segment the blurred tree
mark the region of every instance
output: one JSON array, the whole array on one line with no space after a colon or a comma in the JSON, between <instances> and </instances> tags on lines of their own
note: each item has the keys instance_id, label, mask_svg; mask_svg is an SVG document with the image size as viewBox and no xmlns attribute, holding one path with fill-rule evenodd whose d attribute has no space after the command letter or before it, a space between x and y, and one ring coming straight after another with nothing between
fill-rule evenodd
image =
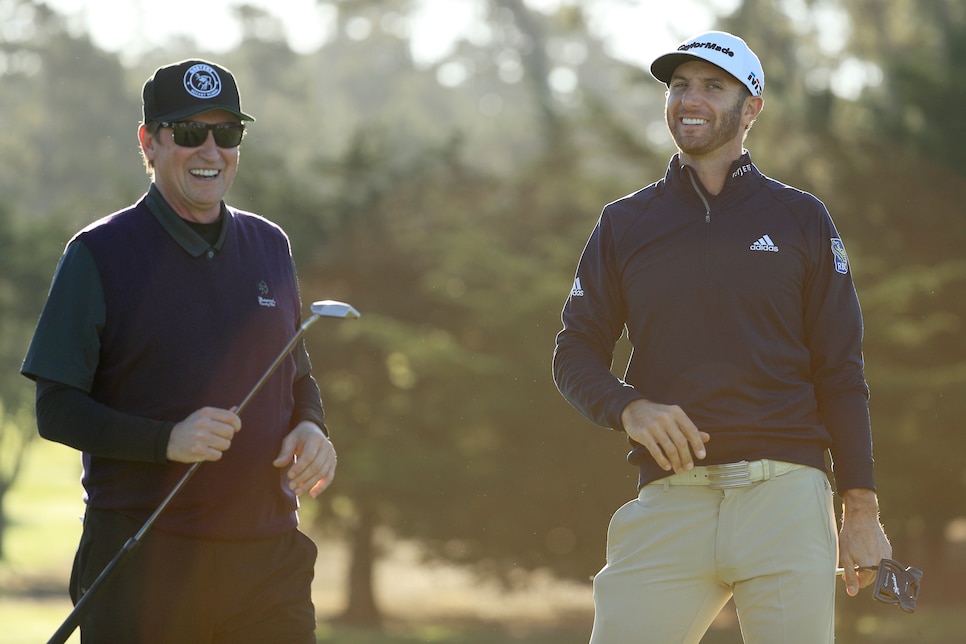
<instances>
[{"instance_id":1,"label":"blurred tree","mask_svg":"<svg viewBox=\"0 0 966 644\"><path fill-rule=\"evenodd\" d=\"M855 57L868 59L881 70L881 83L868 89L862 99L873 119L871 126L876 135L920 156L949 167L962 175L966 174L966 161L960 151L966 143L966 127L956 119L948 119L950 113L958 113L966 103L966 89L956 73L966 64L966 5L958 0L903 0L887 3L870 0L852 0L844 4L852 20L854 38L850 40L849 50Z\"/></svg>"},{"instance_id":2,"label":"blurred tree","mask_svg":"<svg viewBox=\"0 0 966 644\"><path fill-rule=\"evenodd\" d=\"M16 128L6 127L0 131L0 194L20 211L33 217L66 219L76 227L115 209L119 203L132 200L145 188L144 171L137 154L136 130L139 119L139 92L128 85L126 73L116 57L94 47L86 33L77 37L68 27L64 18L42 3L25 0L1 0L0 5L0 51L4 65L0 66L0 113Z\"/></svg>"},{"instance_id":3,"label":"blurred tree","mask_svg":"<svg viewBox=\"0 0 966 644\"><path fill-rule=\"evenodd\" d=\"M4 402L0 397L0 562L6 558L5 537L8 523L5 508L5 499L22 471L28 449L37 436L32 425L32 415L29 407L23 405L17 413L9 413Z\"/></svg>"},{"instance_id":4,"label":"blurred tree","mask_svg":"<svg viewBox=\"0 0 966 644\"><path fill-rule=\"evenodd\" d=\"M37 435L33 420L33 389L29 382L19 375L19 369L36 320L39 315L56 259L62 246L58 232L49 222L15 219L4 203L0 202L0 315L0 394L0 559L4 558L3 538L6 525L4 503L5 495L15 483L21 471L28 448Z\"/></svg>"},{"instance_id":5,"label":"blurred tree","mask_svg":"<svg viewBox=\"0 0 966 644\"><path fill-rule=\"evenodd\" d=\"M586 580L599 558L608 514L633 491L632 471L612 468L607 461L620 460L626 445L615 433L609 445L599 436L566 428L583 423L559 398L549 377L552 341L573 273L547 270L564 256L573 263L601 200L591 187L568 179L564 167L540 166L514 186L479 174L462 163L457 144L416 154L406 166L392 168L379 131L360 135L333 170L341 177L340 198L326 210L343 221L336 235L322 231L312 237L326 241L315 262L301 268L303 291L347 299L363 310L363 322L309 337L335 438L344 460L329 502L334 513L351 509L355 558L345 619L368 624L379 620L372 592L373 539L380 524L400 538L416 538L432 555L471 565L513 584L525 571L541 567ZM551 187L544 173L552 173L562 188Z\"/></svg>"}]
</instances>

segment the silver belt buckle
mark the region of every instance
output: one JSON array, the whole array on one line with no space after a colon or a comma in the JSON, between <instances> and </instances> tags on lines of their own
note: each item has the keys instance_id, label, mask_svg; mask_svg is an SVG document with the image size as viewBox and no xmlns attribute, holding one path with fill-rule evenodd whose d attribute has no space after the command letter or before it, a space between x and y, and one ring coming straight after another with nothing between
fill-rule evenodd
<instances>
[{"instance_id":1,"label":"silver belt buckle","mask_svg":"<svg viewBox=\"0 0 966 644\"><path fill-rule=\"evenodd\" d=\"M751 484L749 463L746 460L733 463L707 466L709 485L710 489L726 489L750 486Z\"/></svg>"}]
</instances>

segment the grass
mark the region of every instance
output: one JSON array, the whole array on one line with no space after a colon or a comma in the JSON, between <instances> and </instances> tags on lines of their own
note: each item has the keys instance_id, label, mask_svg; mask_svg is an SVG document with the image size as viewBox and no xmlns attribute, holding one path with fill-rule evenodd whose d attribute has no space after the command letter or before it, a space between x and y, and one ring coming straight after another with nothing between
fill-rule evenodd
<instances>
[{"instance_id":1,"label":"grass","mask_svg":"<svg viewBox=\"0 0 966 644\"><path fill-rule=\"evenodd\" d=\"M331 617L341 610L346 553L342 544L320 543L316 604L320 612L318 642L342 644L574 644L587 642L593 616L589 586L565 586L546 579L527 594L511 595L480 583L446 563L428 564L419 558L411 545L400 544L378 565L376 582L380 603L386 615L386 626L380 631L351 628L332 623ZM42 440L29 453L27 467L6 501L10 524L5 541L6 558L0 565L0 644L24 644L46 641L72 610L66 590L73 553L82 528L78 517L83 513L77 452ZM852 617L853 627L839 630L837 642L897 644L901 642L942 643L962 641L966 621L958 608L927 600L914 615L907 615L892 607L876 605L868 595L842 602L840 617ZM732 611L704 639L702 644L741 644ZM76 631L69 642L80 642Z\"/></svg>"},{"instance_id":2,"label":"grass","mask_svg":"<svg viewBox=\"0 0 966 644\"><path fill-rule=\"evenodd\" d=\"M38 441L28 453L25 470L5 500L9 525L5 535L5 558L0 564L0 620L0 644L21 644L46 641L72 609L66 591L74 549L81 532L80 518L84 511L79 480L81 470L78 452L59 445ZM77 633L69 642L78 642Z\"/></svg>"},{"instance_id":3,"label":"grass","mask_svg":"<svg viewBox=\"0 0 966 644\"><path fill-rule=\"evenodd\" d=\"M81 517L84 511L79 480L81 469L79 454L75 451L60 445L37 441L28 453L25 470L6 500L7 515L10 523L5 546L7 557L5 563L14 567L31 569L39 565L55 571L58 563L71 562L74 547L81 532Z\"/></svg>"}]
</instances>

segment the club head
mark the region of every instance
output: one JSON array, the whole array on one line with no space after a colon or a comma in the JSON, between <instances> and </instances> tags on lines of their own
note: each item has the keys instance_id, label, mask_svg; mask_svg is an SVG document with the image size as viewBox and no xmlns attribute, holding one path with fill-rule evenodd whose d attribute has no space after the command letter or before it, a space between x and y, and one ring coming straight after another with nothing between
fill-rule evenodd
<instances>
[{"instance_id":1,"label":"club head","mask_svg":"<svg viewBox=\"0 0 966 644\"><path fill-rule=\"evenodd\" d=\"M353 306L343 302L332 300L324 300L312 303L310 309L313 314L323 317L327 317L347 319L355 319L362 316Z\"/></svg>"},{"instance_id":2,"label":"club head","mask_svg":"<svg viewBox=\"0 0 966 644\"><path fill-rule=\"evenodd\" d=\"M877 578L874 587L873 598L881 602L891 604L898 604L903 612L911 613L915 611L919 594L922 571L913 567L906 567L893 559L882 559L878 568Z\"/></svg>"}]
</instances>

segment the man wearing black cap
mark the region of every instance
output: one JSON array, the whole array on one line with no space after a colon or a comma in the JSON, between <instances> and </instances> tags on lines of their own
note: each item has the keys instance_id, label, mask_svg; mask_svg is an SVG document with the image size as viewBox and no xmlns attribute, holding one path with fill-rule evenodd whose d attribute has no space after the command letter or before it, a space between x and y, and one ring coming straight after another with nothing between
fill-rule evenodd
<instances>
[{"instance_id":1,"label":"man wearing black cap","mask_svg":"<svg viewBox=\"0 0 966 644\"><path fill-rule=\"evenodd\" d=\"M835 569L838 561L850 596L874 580L874 571L857 570L891 556L891 548L879 522L873 475L872 442L861 345L862 320L844 246L824 205L814 197L761 175L742 143L762 108L765 77L758 58L741 38L722 32L708 32L655 59L650 73L667 86L665 117L678 150L662 180L605 206L579 261L574 287L564 307L553 364L556 385L568 401L596 424L625 432L632 448L627 459L639 468L639 496L616 511L609 526L605 566L594 579L595 617L592 643L698 642L726 602L733 596L746 642L833 642ZM615 344L625 329L634 350L622 380L610 372ZM830 452L844 509L842 527L837 537L825 456Z\"/></svg>"},{"instance_id":2,"label":"man wearing black cap","mask_svg":"<svg viewBox=\"0 0 966 644\"><path fill-rule=\"evenodd\" d=\"M319 390L303 343L281 365L239 418L234 409L299 328L301 304L288 238L280 228L259 216L227 206L223 200L234 179L246 120L235 81L229 70L204 60L188 60L157 69L143 87L144 121L137 130L142 154L153 181L146 195L135 204L88 226L68 242L21 371L37 382L37 421L41 435L82 451L87 512L71 578L71 595L75 603L194 463L207 461L165 509L135 552L103 588L80 627L83 642L314 642L315 616L311 593L316 546L297 530L298 495L318 496L333 479L337 460L325 426Z\"/></svg>"}]
</instances>

